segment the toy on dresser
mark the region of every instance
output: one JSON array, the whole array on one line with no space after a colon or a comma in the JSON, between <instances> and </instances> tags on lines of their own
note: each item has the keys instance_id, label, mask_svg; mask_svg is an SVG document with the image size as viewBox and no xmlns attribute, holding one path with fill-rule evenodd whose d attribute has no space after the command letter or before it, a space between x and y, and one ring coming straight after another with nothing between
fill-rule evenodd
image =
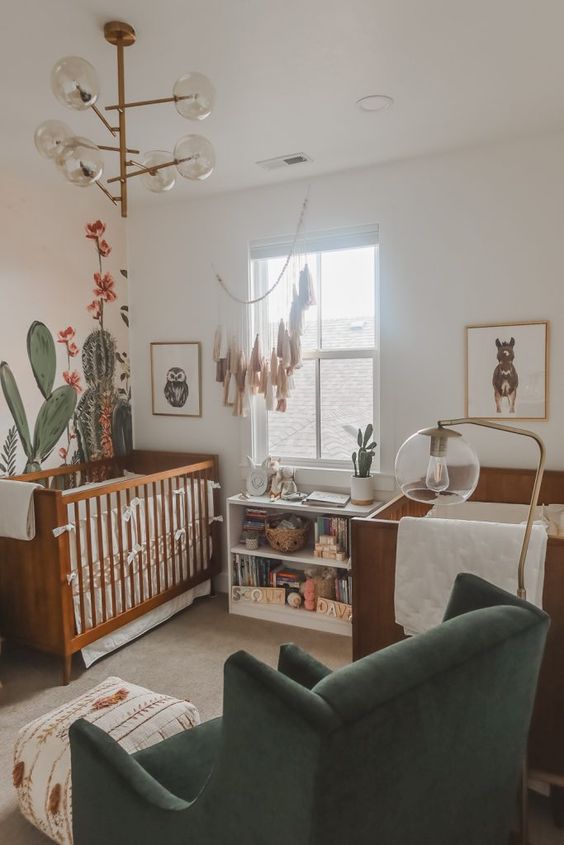
<instances>
[{"instance_id":1,"label":"toy on dresser","mask_svg":"<svg viewBox=\"0 0 564 845\"><path fill-rule=\"evenodd\" d=\"M346 561L348 556L345 550L340 545L337 538L333 535L321 534L315 544L314 552L314 556L318 558L329 559L342 562Z\"/></svg>"}]
</instances>

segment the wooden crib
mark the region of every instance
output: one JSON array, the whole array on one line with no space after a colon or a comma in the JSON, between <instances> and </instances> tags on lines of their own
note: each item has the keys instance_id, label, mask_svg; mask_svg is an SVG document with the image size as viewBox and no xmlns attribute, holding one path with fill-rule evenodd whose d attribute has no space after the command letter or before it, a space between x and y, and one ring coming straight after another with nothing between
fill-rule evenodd
<instances>
[{"instance_id":1,"label":"wooden crib","mask_svg":"<svg viewBox=\"0 0 564 845\"><path fill-rule=\"evenodd\" d=\"M0 538L0 622L2 636L60 657L64 658L64 684L70 681L72 654L215 576L221 569L221 538L218 463L216 455L147 451L133 451L129 456L31 473L18 479L43 484L34 494L36 536L31 542Z\"/></svg>"},{"instance_id":2,"label":"wooden crib","mask_svg":"<svg viewBox=\"0 0 564 845\"><path fill-rule=\"evenodd\" d=\"M396 544L399 519L405 516L423 517L431 507L399 496L372 514L370 518L353 520L353 657L358 659L404 638L403 629L395 623L394 600ZM546 555L543 605L552 620L541 670L529 741L529 760L532 776L536 779L551 784L555 818L559 818L564 826L564 670L564 538L549 536ZM471 497L472 501L526 504L530 501L534 476L534 471L482 467L477 489ZM544 476L539 499L540 504L564 504L564 471L546 471Z\"/></svg>"}]
</instances>

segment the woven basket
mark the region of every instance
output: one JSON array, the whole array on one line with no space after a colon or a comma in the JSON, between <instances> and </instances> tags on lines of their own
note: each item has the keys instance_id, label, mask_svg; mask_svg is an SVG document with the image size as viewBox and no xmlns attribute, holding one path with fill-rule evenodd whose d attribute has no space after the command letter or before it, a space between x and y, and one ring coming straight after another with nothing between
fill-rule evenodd
<instances>
[{"instance_id":1,"label":"woven basket","mask_svg":"<svg viewBox=\"0 0 564 845\"><path fill-rule=\"evenodd\" d=\"M301 528L281 528L276 526L266 525L266 537L269 544L275 550L285 553L291 553L299 551L305 547L309 530L309 523Z\"/></svg>"}]
</instances>

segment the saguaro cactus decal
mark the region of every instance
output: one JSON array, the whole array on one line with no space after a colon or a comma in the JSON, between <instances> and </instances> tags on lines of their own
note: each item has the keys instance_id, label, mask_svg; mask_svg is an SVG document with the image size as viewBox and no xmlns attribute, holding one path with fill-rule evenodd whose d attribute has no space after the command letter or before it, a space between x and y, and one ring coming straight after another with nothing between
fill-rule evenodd
<instances>
[{"instance_id":1,"label":"saguaro cactus decal","mask_svg":"<svg viewBox=\"0 0 564 845\"><path fill-rule=\"evenodd\" d=\"M68 385L63 385L52 391L56 368L55 345L51 334L43 323L34 322L28 331L27 340L28 357L38 386L45 400L37 414L32 438L26 413L15 378L7 362L0 362L0 384L17 429L19 437L27 459L24 473L39 470L43 461L49 456L65 430L74 413L76 404L76 392Z\"/></svg>"}]
</instances>

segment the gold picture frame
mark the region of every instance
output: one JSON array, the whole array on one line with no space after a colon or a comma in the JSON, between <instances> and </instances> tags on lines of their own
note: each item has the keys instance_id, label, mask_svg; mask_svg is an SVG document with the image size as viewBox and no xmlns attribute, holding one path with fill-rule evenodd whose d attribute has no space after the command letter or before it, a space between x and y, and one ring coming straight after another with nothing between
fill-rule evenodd
<instances>
[{"instance_id":1,"label":"gold picture frame","mask_svg":"<svg viewBox=\"0 0 564 845\"><path fill-rule=\"evenodd\" d=\"M550 323L546 320L470 324L465 327L465 416L488 420L513 420L546 421L549 416L549 347Z\"/></svg>"},{"instance_id":2,"label":"gold picture frame","mask_svg":"<svg viewBox=\"0 0 564 845\"><path fill-rule=\"evenodd\" d=\"M200 341L160 341L150 343L151 394L153 415L168 416L202 417L202 392L201 345Z\"/></svg>"}]
</instances>

